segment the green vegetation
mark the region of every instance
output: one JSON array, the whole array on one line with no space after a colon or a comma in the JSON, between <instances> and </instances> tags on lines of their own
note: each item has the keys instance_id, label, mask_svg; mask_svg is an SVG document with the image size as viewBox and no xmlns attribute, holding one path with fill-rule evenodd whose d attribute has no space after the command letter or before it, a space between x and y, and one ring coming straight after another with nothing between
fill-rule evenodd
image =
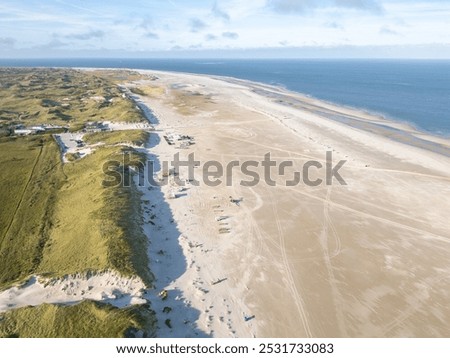
<instances>
[{"instance_id":1,"label":"green vegetation","mask_svg":"<svg viewBox=\"0 0 450 358\"><path fill-rule=\"evenodd\" d=\"M127 151L131 161L144 161L142 155L126 147L99 147L94 153L79 161L61 166L58 147L50 136L32 136L9 140L3 139L0 143L0 178L1 182L0 199L3 205L0 215L0 288L24 279L31 274L42 274L48 276L61 276L80 272L113 269L129 276L138 274L149 286L152 280L148 267L146 238L141 229L140 195L134 186L105 188L101 183L109 178L103 173L103 164L109 161L120 163L117 169L122 171L123 155ZM136 131L130 138L144 141L148 133Z\"/></svg>"},{"instance_id":2,"label":"green vegetation","mask_svg":"<svg viewBox=\"0 0 450 358\"><path fill-rule=\"evenodd\" d=\"M67 153L65 156L66 160L69 160L67 161L72 162L76 160L80 159L80 154L78 153Z\"/></svg>"},{"instance_id":3,"label":"green vegetation","mask_svg":"<svg viewBox=\"0 0 450 358\"><path fill-rule=\"evenodd\" d=\"M130 88L131 92L132 92L138 95L145 96L154 97L158 97L162 96L165 92L167 90L163 87L159 86L151 86L147 85L147 86L134 87Z\"/></svg>"},{"instance_id":4,"label":"green vegetation","mask_svg":"<svg viewBox=\"0 0 450 358\"><path fill-rule=\"evenodd\" d=\"M148 138L148 134L144 131L140 130L129 130L125 131L114 131L91 133L84 135L84 141L89 144L93 144L101 142L108 145L114 145L122 143L130 143L137 146L141 146L145 144Z\"/></svg>"},{"instance_id":5,"label":"green vegetation","mask_svg":"<svg viewBox=\"0 0 450 358\"><path fill-rule=\"evenodd\" d=\"M105 78L109 81L112 81L119 84L126 82L137 81L139 80L151 78L151 77L132 70L122 69L107 70L105 69L95 70L91 71L91 73L99 77Z\"/></svg>"},{"instance_id":6,"label":"green vegetation","mask_svg":"<svg viewBox=\"0 0 450 358\"><path fill-rule=\"evenodd\" d=\"M143 120L141 114L132 101L122 97L122 93L116 84L104 77L100 77L90 72L65 69L0 69L0 132L6 133L4 129L14 124L34 125L42 123L69 126L72 131L80 130L86 121L98 121L102 120L136 122Z\"/></svg>"},{"instance_id":7,"label":"green vegetation","mask_svg":"<svg viewBox=\"0 0 450 358\"><path fill-rule=\"evenodd\" d=\"M134 87L130 89L132 93L143 96L147 95L146 94L143 88L139 87Z\"/></svg>"},{"instance_id":8,"label":"green vegetation","mask_svg":"<svg viewBox=\"0 0 450 358\"><path fill-rule=\"evenodd\" d=\"M109 337L113 338L134 337L141 333L148 334L152 332L155 322L154 314L147 305L141 306L133 306L129 308L119 309L107 304L89 301L85 301L73 306L62 306L46 304L35 307L26 307L0 314L0 337L54 338L61 337L72 338L95 337Z\"/></svg>"},{"instance_id":9,"label":"green vegetation","mask_svg":"<svg viewBox=\"0 0 450 358\"><path fill-rule=\"evenodd\" d=\"M148 270L148 260L146 252L146 238L141 229L141 219L139 201L139 194L134 186L127 187L119 186L105 188L101 183L109 178L103 173L103 164L109 161L115 161L118 165L117 169L121 171L124 151L128 151L132 161L144 159L132 150L121 147L100 147L92 154L76 162L68 163L64 166L64 171L67 177L66 183L59 191L55 209L54 218L55 223L44 251L43 259L39 268L39 272L52 276L61 276L67 274L89 270L99 271L114 269L126 275L139 274L147 284L151 284L151 276Z\"/></svg>"},{"instance_id":10,"label":"green vegetation","mask_svg":"<svg viewBox=\"0 0 450 358\"><path fill-rule=\"evenodd\" d=\"M86 134L87 143L104 143L91 154L81 159L77 153L68 154L69 163L62 164L58 146L50 134L39 134L16 138L9 135L14 124L45 124L70 125L71 130L81 129L86 121L143 121L142 115L131 100L123 96L116 85L105 77L99 77L93 73L70 70L44 69L0 69L0 201L2 205L0 212L0 290L24 281L31 275L53 277L99 271L114 270L125 276L140 276L147 285L151 286L153 278L148 268L147 239L142 231L140 193L134 185L108 187L103 184L109 178L103 171L104 163L111 163L118 171L130 174L124 169L123 158L125 153L131 161L144 161L144 155L122 143L145 144L149 134L140 130ZM152 333L154 329L153 312L144 306L119 309L105 304L86 301L74 306L43 305L12 310L0 315L0 337L115 337L132 336L139 330Z\"/></svg>"},{"instance_id":11,"label":"green vegetation","mask_svg":"<svg viewBox=\"0 0 450 358\"><path fill-rule=\"evenodd\" d=\"M60 161L58 147L50 136L34 136L12 140L3 139L0 143L0 201L2 205L0 212L0 287L24 278L35 272L42 260L43 250L54 224L54 210L58 192L65 178Z\"/></svg>"},{"instance_id":12,"label":"green vegetation","mask_svg":"<svg viewBox=\"0 0 450 358\"><path fill-rule=\"evenodd\" d=\"M123 151L129 153L132 161L143 160L142 155L124 146L98 147L94 153L79 161L75 154L68 160L72 162L62 166L58 146L50 135L35 135L21 138L3 137L0 142L0 178L1 182L0 197L2 208L0 212L0 289L33 275L39 274L52 277L81 272L113 269L125 275L138 275L150 286L152 278L148 266L146 238L141 229L139 194L134 186L105 188L101 183L107 178L103 171L104 163L114 160L119 163L123 162ZM72 70L1 70L10 75L17 72L19 84L26 78L33 89L33 78L44 78L65 83L81 82L85 76L87 82L104 84L106 80ZM111 145L127 142L142 146L146 141L148 133L138 130L87 134L86 138L90 144L100 142ZM27 91L21 97L26 106L29 99L35 97L34 90ZM46 106L55 106L56 102L52 97L39 102ZM40 83L41 88L53 88L49 82ZM15 104L19 112L24 113L21 102ZM10 78L6 75L6 81L2 82L2 87L6 87ZM85 92L92 93L91 87L83 87ZM113 92L109 86L100 90ZM127 106L133 108L131 101L126 100ZM138 112L138 120L143 119Z\"/></svg>"}]
</instances>

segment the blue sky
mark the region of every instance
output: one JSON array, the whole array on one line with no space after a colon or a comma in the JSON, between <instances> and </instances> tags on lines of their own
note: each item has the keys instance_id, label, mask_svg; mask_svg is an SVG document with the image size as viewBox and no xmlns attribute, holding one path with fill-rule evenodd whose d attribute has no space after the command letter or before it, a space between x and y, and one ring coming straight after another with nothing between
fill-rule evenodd
<instances>
[{"instance_id":1,"label":"blue sky","mask_svg":"<svg viewBox=\"0 0 450 358\"><path fill-rule=\"evenodd\" d=\"M177 56L232 57L405 57L450 58L450 0L391 0L216 0L198 0L190 1L168 0L100 1L40 0L1 0L0 5L0 57L92 56L115 57Z\"/></svg>"}]
</instances>

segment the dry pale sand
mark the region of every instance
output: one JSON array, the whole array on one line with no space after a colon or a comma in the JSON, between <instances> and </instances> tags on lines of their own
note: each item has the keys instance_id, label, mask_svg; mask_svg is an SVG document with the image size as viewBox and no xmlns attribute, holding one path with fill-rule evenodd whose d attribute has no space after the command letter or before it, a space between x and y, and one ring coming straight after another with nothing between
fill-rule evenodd
<instances>
[{"instance_id":1,"label":"dry pale sand","mask_svg":"<svg viewBox=\"0 0 450 358\"><path fill-rule=\"evenodd\" d=\"M135 277L131 278L124 277L117 273L112 271L108 271L100 273L92 274L86 274L68 275L63 278L48 279L37 276L32 276L20 286L14 286L4 291L0 292L0 312L28 306L36 306L44 303L61 304L75 304L86 299L106 302L118 307L124 307L135 304L142 304L147 302L143 297L145 289L145 285L140 278Z\"/></svg>"},{"instance_id":2,"label":"dry pale sand","mask_svg":"<svg viewBox=\"0 0 450 358\"><path fill-rule=\"evenodd\" d=\"M272 171L278 186L270 186L263 182L251 188L239 185L240 179L250 179L235 168L232 186L220 185L216 187L188 185L182 193L174 183L159 189L143 189L147 233L151 242L152 269L157 279L155 289L148 296L159 316L159 336L273 337L450 337L450 200L450 174L449 141L422 135L412 129L360 111L342 108L271 87L234 80L183 74L142 71L159 76L157 80L143 81L126 85L146 87L151 96L138 98L153 111L159 121L150 141L149 156L158 163L172 159L178 151L184 159L192 151L201 163L215 159L224 165L233 160L261 160L267 151L277 160L292 160L298 170L308 159L324 162L326 151L332 151L335 163L342 159L347 161L340 173L348 184L311 187L304 184L285 186L284 181L291 178L292 169L286 169L286 177ZM184 150L171 146L162 138L168 131L194 136L196 144ZM163 302L156 294L165 288L169 298ZM243 199L239 206L230 202L229 196ZM171 192L179 193L176 199L167 199ZM196 178L201 178L201 170L196 169ZM187 172L181 171L180 178L187 178ZM163 314L164 307L173 310ZM323 177L323 170L315 175Z\"/></svg>"}]
</instances>

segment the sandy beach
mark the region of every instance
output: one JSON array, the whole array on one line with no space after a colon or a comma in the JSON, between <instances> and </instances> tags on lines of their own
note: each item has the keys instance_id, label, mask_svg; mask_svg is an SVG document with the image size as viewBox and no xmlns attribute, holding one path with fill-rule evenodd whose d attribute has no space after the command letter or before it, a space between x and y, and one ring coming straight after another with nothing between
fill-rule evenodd
<instances>
[{"instance_id":1,"label":"sandy beach","mask_svg":"<svg viewBox=\"0 0 450 358\"><path fill-rule=\"evenodd\" d=\"M197 179L201 179L201 167L205 162L214 160L226 167L230 161L262 161L269 151L273 161L291 160L295 165L285 168L284 175L272 167L271 178L277 183L273 187L262 181L252 186L240 186L240 180L250 180L238 167L217 186L187 184L183 187L175 183L175 178L188 179L187 169L168 176L168 184L157 188L142 187L145 231L150 241L151 269L156 278L155 287L146 297L159 317L159 337L448 337L450 313L448 285L450 281L450 225L448 221L450 185L449 141L420 133L412 128L354 109L344 108L273 87L236 80L194 75L148 71L140 72L152 75L152 79L125 84L128 88L136 87L145 90L146 96L134 96L140 105L152 109L155 129L146 150L160 178L164 172L160 165L165 161L172 161L176 153L186 160L191 152L201 164L195 173ZM325 164L326 152L331 152L334 164L346 160L339 173L348 185L342 185L335 180L329 185L310 186L302 182L288 187L286 181L307 162L313 160ZM163 136L195 138L195 144L184 146L175 139L172 146ZM323 170L311 171L313 179L323 178ZM164 301L157 295L165 290L168 295ZM256 171L263 177L263 169L260 164Z\"/></svg>"},{"instance_id":2,"label":"sandy beach","mask_svg":"<svg viewBox=\"0 0 450 358\"><path fill-rule=\"evenodd\" d=\"M450 225L448 220L450 185L450 140L419 132L410 126L356 109L342 107L275 87L236 79L153 71L140 71L146 79L125 83L120 86L148 118L149 123L107 123L115 130L142 129L150 133L147 145L131 146L147 156L146 171L134 177L141 194L143 230L149 241L150 269L155 279L153 288L148 289L139 277L126 278L114 271L82 273L57 279L32 276L28 281L0 293L0 312L31 305L35 306L45 303L74 304L86 299L105 302L121 307L150 302L158 321L156 337L449 337L450 301ZM82 157L95 151L98 143L77 148L75 139L82 140L82 134L60 134L58 138L68 153L83 151ZM178 156L181 161L196 160L195 166L175 168L173 162ZM269 154L272 165L267 168L263 164Z\"/></svg>"}]
</instances>

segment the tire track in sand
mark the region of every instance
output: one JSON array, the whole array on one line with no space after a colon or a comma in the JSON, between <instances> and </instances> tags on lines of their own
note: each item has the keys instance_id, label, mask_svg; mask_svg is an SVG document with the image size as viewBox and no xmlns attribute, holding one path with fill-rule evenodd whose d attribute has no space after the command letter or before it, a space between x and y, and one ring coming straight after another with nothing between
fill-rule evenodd
<instances>
[{"instance_id":1,"label":"tire track in sand","mask_svg":"<svg viewBox=\"0 0 450 358\"><path fill-rule=\"evenodd\" d=\"M290 290L298 311L307 338L311 338L313 337L305 309L304 301L299 294L289 263L286 251L285 242L282 225L279 219L278 210L272 193L270 193L274 217L277 226L281 252L282 254L283 263L288 281L289 289Z\"/></svg>"},{"instance_id":2,"label":"tire track in sand","mask_svg":"<svg viewBox=\"0 0 450 358\"><path fill-rule=\"evenodd\" d=\"M329 279L328 279L332 294L332 298L335 309L338 326L343 337L349 337L345 322L345 317L343 313L342 297L336 284L336 280L332 263L328 247L329 242L329 228L330 228L335 238L336 246L333 257L337 255L340 251L340 239L333 225L329 212L332 187L330 186L327 190L326 199L324 203L324 208L323 212L324 216L323 229L319 239L324 254L323 256Z\"/></svg>"}]
</instances>

